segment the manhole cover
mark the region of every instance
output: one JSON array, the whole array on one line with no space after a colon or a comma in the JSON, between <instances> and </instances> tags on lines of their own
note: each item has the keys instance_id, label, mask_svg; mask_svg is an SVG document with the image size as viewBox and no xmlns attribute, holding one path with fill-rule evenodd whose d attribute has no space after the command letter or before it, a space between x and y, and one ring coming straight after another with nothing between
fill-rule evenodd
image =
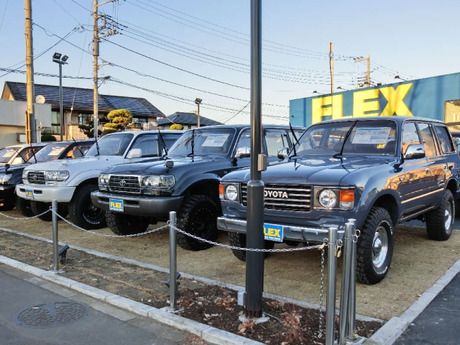
<instances>
[{"instance_id":1,"label":"manhole cover","mask_svg":"<svg viewBox=\"0 0 460 345\"><path fill-rule=\"evenodd\" d=\"M86 312L85 306L81 304L72 302L55 302L55 303L35 305L20 312L17 318L19 325L37 327L44 327L61 325L67 323L78 320L84 316Z\"/></svg>"}]
</instances>

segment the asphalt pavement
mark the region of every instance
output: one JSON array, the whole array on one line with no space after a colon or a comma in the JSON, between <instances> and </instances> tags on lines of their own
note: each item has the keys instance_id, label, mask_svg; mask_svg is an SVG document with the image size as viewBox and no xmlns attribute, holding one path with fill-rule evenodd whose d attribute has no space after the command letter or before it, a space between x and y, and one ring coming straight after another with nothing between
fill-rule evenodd
<instances>
[{"instance_id":1,"label":"asphalt pavement","mask_svg":"<svg viewBox=\"0 0 460 345\"><path fill-rule=\"evenodd\" d=\"M134 345L174 345L190 343L190 336L185 333L143 318L100 302L6 266L0 265L0 345Z\"/></svg>"},{"instance_id":2,"label":"asphalt pavement","mask_svg":"<svg viewBox=\"0 0 460 345\"><path fill-rule=\"evenodd\" d=\"M457 274L450 283L438 294L428 306L410 325L393 345L460 345L460 273Z\"/></svg>"}]
</instances>

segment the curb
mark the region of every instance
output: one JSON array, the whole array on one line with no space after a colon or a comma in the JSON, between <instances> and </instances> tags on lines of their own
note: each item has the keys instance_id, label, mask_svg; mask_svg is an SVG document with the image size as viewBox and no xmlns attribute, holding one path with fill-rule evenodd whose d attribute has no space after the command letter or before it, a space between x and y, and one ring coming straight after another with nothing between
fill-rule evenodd
<instances>
[{"instance_id":1,"label":"curb","mask_svg":"<svg viewBox=\"0 0 460 345\"><path fill-rule=\"evenodd\" d=\"M261 345L262 343L222 330L161 310L103 290L84 284L75 281L71 279L60 276L53 272L43 270L10 258L0 255L0 263L4 264L54 283L76 291L106 303L126 310L141 316L149 318L177 329L191 333L198 336L204 340L213 344L230 345Z\"/></svg>"},{"instance_id":2,"label":"curb","mask_svg":"<svg viewBox=\"0 0 460 345\"><path fill-rule=\"evenodd\" d=\"M110 254L72 244L70 248L81 251L85 253L108 259L149 269L164 273L169 274L169 269L164 267L134 259L124 257ZM195 280L209 285L213 285L232 290L236 292L245 291L245 287L234 284L227 283L209 278L203 277L180 271L182 277L186 279ZM320 310L319 304L311 303L293 298L278 295L267 292L263 292L263 297L279 301L285 303L290 303L305 308ZM0 227L0 231L25 237L31 239L45 242L53 244L53 242L47 238L36 236L6 228ZM363 322L375 321L383 323L384 320L368 316L357 314L356 319ZM59 245L68 244L63 242L59 242Z\"/></svg>"},{"instance_id":3,"label":"curb","mask_svg":"<svg viewBox=\"0 0 460 345\"><path fill-rule=\"evenodd\" d=\"M396 341L415 319L416 317L420 315L423 311L433 300L450 282L460 271L460 260L459 260L451 266L442 277L441 277L429 288L405 311L398 317L393 317L371 336L363 345L391 345Z\"/></svg>"}]
</instances>

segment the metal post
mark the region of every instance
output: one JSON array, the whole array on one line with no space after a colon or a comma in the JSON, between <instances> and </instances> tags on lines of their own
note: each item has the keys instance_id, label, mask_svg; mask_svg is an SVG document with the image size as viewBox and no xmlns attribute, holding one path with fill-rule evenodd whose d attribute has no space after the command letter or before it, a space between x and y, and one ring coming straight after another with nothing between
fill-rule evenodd
<instances>
[{"instance_id":1,"label":"metal post","mask_svg":"<svg viewBox=\"0 0 460 345\"><path fill-rule=\"evenodd\" d=\"M93 0L93 134L96 141L98 138L98 127L99 123L98 110L98 72L99 66L98 62L99 52L99 32L98 21L99 17L98 12L98 0Z\"/></svg>"},{"instance_id":2,"label":"metal post","mask_svg":"<svg viewBox=\"0 0 460 345\"><path fill-rule=\"evenodd\" d=\"M357 244L355 240L355 232L356 230L355 219L349 219L348 222L351 223L351 248L350 281L350 294L349 298L347 330L346 332L348 339L354 339L355 333L356 307L356 256Z\"/></svg>"},{"instance_id":3,"label":"metal post","mask_svg":"<svg viewBox=\"0 0 460 345\"><path fill-rule=\"evenodd\" d=\"M251 0L251 121L251 157L250 174L251 178L247 185L248 195L247 222L247 247L264 249L263 219L264 215L264 184L261 178L261 171L265 169L260 162L264 160L260 158L261 150L261 86L262 82L261 51L261 0ZM264 252L247 252L246 269L246 292L245 315L248 318L258 318L262 317L262 302L264 271Z\"/></svg>"},{"instance_id":4,"label":"metal post","mask_svg":"<svg viewBox=\"0 0 460 345\"><path fill-rule=\"evenodd\" d=\"M25 126L26 138L26 143L28 144L37 142L37 135L35 126L34 91L34 77L33 54L33 45L32 22L32 9L31 0L24 0L25 18L25 32L26 54L26 97L27 105Z\"/></svg>"},{"instance_id":5,"label":"metal post","mask_svg":"<svg viewBox=\"0 0 460 345\"><path fill-rule=\"evenodd\" d=\"M53 271L56 272L59 270L58 251L59 250L58 245L58 219L57 215L58 209L58 203L55 199L52 202L52 230L53 252Z\"/></svg>"},{"instance_id":6,"label":"metal post","mask_svg":"<svg viewBox=\"0 0 460 345\"><path fill-rule=\"evenodd\" d=\"M345 231L343 241L344 251L344 255L342 273L342 286L341 290L340 313L339 342L340 345L346 345L347 331L348 312L350 300L350 275L351 271L352 239L353 224L348 221L345 225Z\"/></svg>"},{"instance_id":7,"label":"metal post","mask_svg":"<svg viewBox=\"0 0 460 345\"><path fill-rule=\"evenodd\" d=\"M177 303L176 299L177 291L177 280L176 282L177 274L177 263L176 240L177 235L175 230L176 224L176 212L172 210L169 214L169 272L170 270L169 279L170 306L173 311L177 309Z\"/></svg>"},{"instance_id":8,"label":"metal post","mask_svg":"<svg viewBox=\"0 0 460 345\"><path fill-rule=\"evenodd\" d=\"M337 242L337 236L338 226L332 226L329 228L328 245L328 290L326 302L326 345L334 345L335 316L336 290L336 271L337 259L336 255L337 247L336 240Z\"/></svg>"},{"instance_id":9,"label":"metal post","mask_svg":"<svg viewBox=\"0 0 460 345\"><path fill-rule=\"evenodd\" d=\"M65 131L64 126L64 122L63 103L63 97L62 78L62 63L58 63L59 65L59 97L60 117L60 140L63 141Z\"/></svg>"}]
</instances>

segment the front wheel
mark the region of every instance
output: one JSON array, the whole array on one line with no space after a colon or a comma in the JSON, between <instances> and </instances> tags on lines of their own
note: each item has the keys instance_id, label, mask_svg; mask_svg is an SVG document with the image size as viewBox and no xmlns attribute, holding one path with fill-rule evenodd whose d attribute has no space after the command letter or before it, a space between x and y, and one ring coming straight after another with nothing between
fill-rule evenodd
<instances>
[{"instance_id":1,"label":"front wheel","mask_svg":"<svg viewBox=\"0 0 460 345\"><path fill-rule=\"evenodd\" d=\"M357 278L359 282L366 284L375 284L381 281L386 275L390 266L392 258L394 243L394 232L392 220L387 210L381 207L373 207L369 213L362 228L361 235L358 240L357 247Z\"/></svg>"},{"instance_id":2,"label":"front wheel","mask_svg":"<svg viewBox=\"0 0 460 345\"><path fill-rule=\"evenodd\" d=\"M31 203L29 200L21 198L17 196L16 197L16 209L19 213L25 217L30 217L34 216L34 214L31 208Z\"/></svg>"},{"instance_id":3,"label":"front wheel","mask_svg":"<svg viewBox=\"0 0 460 345\"><path fill-rule=\"evenodd\" d=\"M146 231L148 227L149 223L148 219L145 217L138 217L130 215L122 214L117 214L110 212L106 212L106 221L107 225L115 235L129 235L133 234L142 233Z\"/></svg>"},{"instance_id":4,"label":"front wheel","mask_svg":"<svg viewBox=\"0 0 460 345\"><path fill-rule=\"evenodd\" d=\"M246 248L246 235L244 234L236 233L232 232L228 232L228 236L229 242L230 245L235 247ZM242 250L232 249L232 252L235 257L242 261L246 261L246 259L247 251ZM275 244L274 242L265 240L264 243L264 248L267 249L273 249ZM270 255L270 253L268 252L264 252L264 256L266 257Z\"/></svg>"},{"instance_id":5,"label":"front wheel","mask_svg":"<svg viewBox=\"0 0 460 345\"><path fill-rule=\"evenodd\" d=\"M96 185L89 184L78 187L69 205L69 218L76 225L85 229L99 229L106 226L105 217L105 211L93 205L91 201L90 194L98 188Z\"/></svg>"},{"instance_id":6,"label":"front wheel","mask_svg":"<svg viewBox=\"0 0 460 345\"><path fill-rule=\"evenodd\" d=\"M178 216L178 227L182 230L207 240L214 241L217 239L217 217L219 212L216 202L211 198L205 195L190 195L184 202ZM180 233L177 233L177 243L184 249L196 251L209 248L213 245L190 237Z\"/></svg>"},{"instance_id":7,"label":"front wheel","mask_svg":"<svg viewBox=\"0 0 460 345\"><path fill-rule=\"evenodd\" d=\"M448 240L452 233L454 220L455 220L455 203L454 198L450 190L445 190L439 207L431 211L426 214L426 224L427 234L430 239L439 241L443 241Z\"/></svg>"}]
</instances>

